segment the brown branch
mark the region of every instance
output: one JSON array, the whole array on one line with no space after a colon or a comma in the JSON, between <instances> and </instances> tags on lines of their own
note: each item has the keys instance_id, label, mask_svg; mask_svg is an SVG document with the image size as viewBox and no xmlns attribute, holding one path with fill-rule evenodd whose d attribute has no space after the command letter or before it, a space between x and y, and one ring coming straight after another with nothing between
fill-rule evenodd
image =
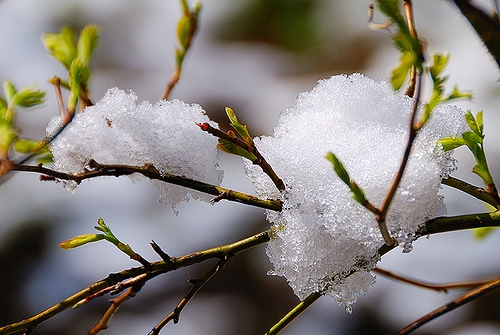
<instances>
[{"instance_id":1,"label":"brown branch","mask_svg":"<svg viewBox=\"0 0 500 335\"><path fill-rule=\"evenodd\" d=\"M500 67L500 24L497 17L496 19L475 6L470 0L454 0L453 1L475 30L477 34L481 39L496 62L498 67Z\"/></svg>"},{"instance_id":2,"label":"brown branch","mask_svg":"<svg viewBox=\"0 0 500 335\"><path fill-rule=\"evenodd\" d=\"M475 289L470 291L458 298L454 300L449 303L438 308L429 313L395 333L395 335L404 335L408 334L412 332L423 325L433 320L442 315L462 306L467 303L477 299L491 292L500 288L500 279L495 279Z\"/></svg>"},{"instance_id":3,"label":"brown branch","mask_svg":"<svg viewBox=\"0 0 500 335\"><path fill-rule=\"evenodd\" d=\"M40 177L44 180L56 179L61 180L74 181L79 184L84 180L104 176L125 176L138 173L152 180L159 180L168 183L185 187L218 197L224 194L224 199L242 203L253 206L281 212L282 204L280 200L264 199L260 199L255 196L217 186L183 177L170 174L161 174L152 164L147 164L141 167L116 164L100 164L92 160L88 163L91 170L76 174L66 173L46 168L41 165L35 165L37 166L18 164L12 163L11 171L19 171L39 173L43 176L49 176L50 178L44 177Z\"/></svg>"},{"instance_id":4,"label":"brown branch","mask_svg":"<svg viewBox=\"0 0 500 335\"><path fill-rule=\"evenodd\" d=\"M108 324L111 318L117 311L119 307L129 299L135 296L137 292L141 289L143 284L131 286L127 291L123 293L118 297L109 301L111 304L97 324L88 331L85 335L95 335L108 328Z\"/></svg>"},{"instance_id":5,"label":"brown branch","mask_svg":"<svg viewBox=\"0 0 500 335\"><path fill-rule=\"evenodd\" d=\"M384 200L379 208L381 214L375 215L382 234L387 245L393 245L397 243L390 235L386 223L386 216L394 196L401 181L409 159L413 143L418 131L414 125L420 100L421 88L421 74L418 74L417 79L417 90L409 125L409 133L406 147L401 164L392 184Z\"/></svg>"},{"instance_id":6,"label":"brown branch","mask_svg":"<svg viewBox=\"0 0 500 335\"><path fill-rule=\"evenodd\" d=\"M147 335L158 335L161 330L171 321L178 323L181 312L192 299L201 288L207 282L225 266L231 257L227 256L222 258L210 269L201 277L190 281L194 285L187 294L187 295L183 297L171 313L170 313L153 328Z\"/></svg>"},{"instance_id":7,"label":"brown branch","mask_svg":"<svg viewBox=\"0 0 500 335\"><path fill-rule=\"evenodd\" d=\"M416 286L440 292L448 293L449 290L452 289L474 288L485 284L491 280L459 282L461 283L434 284L426 282L400 275L393 272L389 271L377 267L372 271L378 274L382 275L388 278L410 284Z\"/></svg>"},{"instance_id":8,"label":"brown branch","mask_svg":"<svg viewBox=\"0 0 500 335\"><path fill-rule=\"evenodd\" d=\"M269 164L254 145L250 145L244 141L237 137L233 137L226 133L218 129L213 127L207 123L196 123L202 130L207 132L218 138L226 140L233 143L239 147L253 154L257 159L252 163L261 167L264 173L266 173L271 179L277 188L281 191L285 190L285 186L283 182L277 175Z\"/></svg>"}]
</instances>

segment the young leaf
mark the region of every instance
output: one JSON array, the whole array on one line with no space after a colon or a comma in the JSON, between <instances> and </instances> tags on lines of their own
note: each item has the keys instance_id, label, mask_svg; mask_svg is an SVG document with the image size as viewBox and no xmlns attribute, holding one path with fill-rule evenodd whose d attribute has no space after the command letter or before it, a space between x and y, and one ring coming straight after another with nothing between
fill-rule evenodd
<instances>
[{"instance_id":1,"label":"young leaf","mask_svg":"<svg viewBox=\"0 0 500 335\"><path fill-rule=\"evenodd\" d=\"M364 192L355 182L351 180L347 171L344 167L340 160L338 159L336 155L330 152L325 156L332 164L336 173L341 180L348 186L353 194L353 198L360 204L364 205L368 202L365 196Z\"/></svg>"},{"instance_id":2,"label":"young leaf","mask_svg":"<svg viewBox=\"0 0 500 335\"><path fill-rule=\"evenodd\" d=\"M43 104L45 96L45 92L39 90L33 83L33 85L23 88L15 93L12 99L12 103L17 106L28 108L33 106Z\"/></svg>"},{"instance_id":3,"label":"young leaf","mask_svg":"<svg viewBox=\"0 0 500 335\"><path fill-rule=\"evenodd\" d=\"M81 32L78 40L77 49L77 56L83 64L88 65L92 54L97 44L99 37L99 30L97 25L93 24L88 24L90 25L85 26Z\"/></svg>"},{"instance_id":4,"label":"young leaf","mask_svg":"<svg viewBox=\"0 0 500 335\"><path fill-rule=\"evenodd\" d=\"M13 149L17 152L25 154L30 153L38 146L40 142L36 140L24 138L23 138L15 141L14 141L13 145Z\"/></svg>"},{"instance_id":5,"label":"young leaf","mask_svg":"<svg viewBox=\"0 0 500 335\"><path fill-rule=\"evenodd\" d=\"M50 55L60 62L69 70L71 66L71 62L76 58L77 52L76 40L76 36L73 30L69 27L66 26L62 28L60 33L46 33L42 35L42 41L45 48L49 51Z\"/></svg>"},{"instance_id":6,"label":"young leaf","mask_svg":"<svg viewBox=\"0 0 500 335\"><path fill-rule=\"evenodd\" d=\"M443 151L447 152L448 151L453 150L464 145L465 145L465 141L463 138L459 137L447 137L445 138L441 138L438 142L442 147Z\"/></svg>"},{"instance_id":7,"label":"young leaf","mask_svg":"<svg viewBox=\"0 0 500 335\"><path fill-rule=\"evenodd\" d=\"M234 110L229 107L226 107L225 110L228 117L231 122L230 124L241 137L248 145L253 145L253 141L248 131L248 129L246 125L241 124L238 120Z\"/></svg>"},{"instance_id":8,"label":"young leaf","mask_svg":"<svg viewBox=\"0 0 500 335\"><path fill-rule=\"evenodd\" d=\"M11 105L11 102L13 98L16 93L16 90L14 86L11 81L5 80L4 79L3 87L3 91L8 105Z\"/></svg>"},{"instance_id":9,"label":"young leaf","mask_svg":"<svg viewBox=\"0 0 500 335\"><path fill-rule=\"evenodd\" d=\"M227 140L220 138L217 146L221 151L239 156L242 156L254 162L258 159L257 158L254 154Z\"/></svg>"}]
</instances>

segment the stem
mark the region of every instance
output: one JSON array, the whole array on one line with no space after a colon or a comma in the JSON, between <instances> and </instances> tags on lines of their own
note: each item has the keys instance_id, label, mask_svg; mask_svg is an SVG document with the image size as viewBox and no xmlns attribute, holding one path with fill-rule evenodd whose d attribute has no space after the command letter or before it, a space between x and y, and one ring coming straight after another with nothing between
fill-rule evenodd
<instances>
[{"instance_id":1,"label":"stem","mask_svg":"<svg viewBox=\"0 0 500 335\"><path fill-rule=\"evenodd\" d=\"M423 325L444 314L449 312L465 304L483 296L495 290L500 288L500 279L496 279L475 289L468 292L462 296L441 307L438 308L412 323L406 327L395 333L395 335L404 335L408 334L412 332Z\"/></svg>"},{"instance_id":2,"label":"stem","mask_svg":"<svg viewBox=\"0 0 500 335\"><path fill-rule=\"evenodd\" d=\"M414 99L414 103L409 125L409 134L407 143L403 158L396 176L382 204L379 208L380 214L376 216L382 234L387 245L391 245L395 244L395 240L390 235L388 231L385 219L391 203L403 176L406 167L408 162L414 140L417 134L417 130L414 126L419 104L421 91L421 77L420 73L417 77L417 89L416 98Z\"/></svg>"},{"instance_id":3,"label":"stem","mask_svg":"<svg viewBox=\"0 0 500 335\"><path fill-rule=\"evenodd\" d=\"M201 277L194 280L190 280L194 285L187 295L182 298L181 300L171 313L170 313L151 330L147 335L158 335L161 330L171 321L178 323L181 312L192 299L201 288L207 282L225 266L230 259L230 257L225 257L218 262L211 268Z\"/></svg>"},{"instance_id":4,"label":"stem","mask_svg":"<svg viewBox=\"0 0 500 335\"><path fill-rule=\"evenodd\" d=\"M267 332L266 331L265 335L273 335L277 334L283 330L287 326L300 315L315 302L323 295L315 292L311 294L305 299L298 304L277 323Z\"/></svg>"},{"instance_id":5,"label":"stem","mask_svg":"<svg viewBox=\"0 0 500 335\"><path fill-rule=\"evenodd\" d=\"M255 196L194 180L181 176L177 176L169 174L162 174L151 164L141 167L125 165L101 164L91 160L88 166L94 169L77 174L73 174L61 172L46 168L40 165L35 166L19 164L12 164L11 170L38 173L43 175L52 177L52 179L69 180L79 183L87 179L104 176L119 176L130 175L134 173L138 173L152 180L159 180L168 183L185 187L208 194L216 196L218 201L224 199L275 211L281 211L282 205L281 200L261 199ZM49 180L47 177L43 179Z\"/></svg>"},{"instance_id":6,"label":"stem","mask_svg":"<svg viewBox=\"0 0 500 335\"><path fill-rule=\"evenodd\" d=\"M442 179L442 184L449 186L462 191L496 208L498 207L498 204L489 192L482 188L473 185L466 182L450 176L446 179Z\"/></svg>"}]
</instances>

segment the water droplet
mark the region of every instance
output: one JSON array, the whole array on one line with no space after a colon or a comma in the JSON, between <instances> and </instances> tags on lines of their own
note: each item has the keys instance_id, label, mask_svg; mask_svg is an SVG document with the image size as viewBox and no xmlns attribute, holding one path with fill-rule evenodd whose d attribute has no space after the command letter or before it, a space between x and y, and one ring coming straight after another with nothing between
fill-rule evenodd
<instances>
[{"instance_id":1,"label":"water droplet","mask_svg":"<svg viewBox=\"0 0 500 335\"><path fill-rule=\"evenodd\" d=\"M350 305L346 305L345 307L345 311L349 314L352 314L352 307Z\"/></svg>"},{"instance_id":2,"label":"water droplet","mask_svg":"<svg viewBox=\"0 0 500 335\"><path fill-rule=\"evenodd\" d=\"M268 276L277 276L277 273L273 270L269 270L267 273Z\"/></svg>"}]
</instances>

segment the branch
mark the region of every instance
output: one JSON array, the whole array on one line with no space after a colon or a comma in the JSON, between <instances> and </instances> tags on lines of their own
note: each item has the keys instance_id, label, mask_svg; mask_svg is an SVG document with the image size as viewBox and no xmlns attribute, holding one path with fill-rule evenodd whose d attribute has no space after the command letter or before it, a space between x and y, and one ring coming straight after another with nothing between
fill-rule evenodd
<instances>
[{"instance_id":1,"label":"branch","mask_svg":"<svg viewBox=\"0 0 500 335\"><path fill-rule=\"evenodd\" d=\"M111 305L106 311L104 315L94 327L88 331L85 335L95 335L102 331L108 329L108 324L111 318L117 311L119 307L129 299L135 296L137 292L141 289L142 285L139 285L131 287L125 292L118 297L110 301Z\"/></svg>"},{"instance_id":2,"label":"branch","mask_svg":"<svg viewBox=\"0 0 500 335\"><path fill-rule=\"evenodd\" d=\"M412 332L418 328L434 319L459 307L465 304L481 297L495 290L500 288L500 279L496 279L475 289L468 292L462 296L441 307L438 308L412 323L406 327L395 333L395 335L404 335L408 334Z\"/></svg>"},{"instance_id":3,"label":"branch","mask_svg":"<svg viewBox=\"0 0 500 335\"><path fill-rule=\"evenodd\" d=\"M500 25L499 21L486 13L474 5L468 0L452 0L467 19L481 39L496 62L498 67L500 67Z\"/></svg>"},{"instance_id":4,"label":"branch","mask_svg":"<svg viewBox=\"0 0 500 335\"><path fill-rule=\"evenodd\" d=\"M451 217L442 217L427 221L416 233L415 239L437 233L483 227L500 226L500 212L495 212L493 213L486 213L474 215L467 215ZM323 295L323 292L312 292L305 300L300 302L297 306L288 313L265 334L267 335L273 335L277 334L282 330ZM396 247L396 245L388 245L387 243L379 248L378 255L382 256ZM343 277L348 277L357 271L353 270L347 274Z\"/></svg>"},{"instance_id":5,"label":"branch","mask_svg":"<svg viewBox=\"0 0 500 335\"><path fill-rule=\"evenodd\" d=\"M470 184L466 182L450 176L446 179L442 179L442 184L455 188L464 192L496 208L498 207L498 204L492 196L488 191L484 189Z\"/></svg>"},{"instance_id":6,"label":"branch","mask_svg":"<svg viewBox=\"0 0 500 335\"><path fill-rule=\"evenodd\" d=\"M147 164L141 167L127 165L113 164L99 164L91 159L88 166L93 170L89 170L82 173L74 174L57 171L38 165L35 166L12 163L11 170L16 171L32 172L42 174L42 180L55 180L53 179L74 181L79 184L84 180L104 176L113 176L118 177L138 173L152 180L159 180L168 183L185 187L215 196L214 202L223 199L238 202L253 206L281 212L282 204L280 200L264 199L260 199L255 196L213 185L183 177L170 174L161 174L152 164ZM50 178L44 177L49 176Z\"/></svg>"},{"instance_id":7,"label":"branch","mask_svg":"<svg viewBox=\"0 0 500 335\"><path fill-rule=\"evenodd\" d=\"M378 274L382 275L394 280L399 281L413 285L419 287L446 293L451 289L474 288L483 285L489 281L481 280L483 281L472 281L455 283L439 284L434 284L418 280L397 274L393 272L389 271L377 267L372 271Z\"/></svg>"},{"instance_id":8,"label":"branch","mask_svg":"<svg viewBox=\"0 0 500 335\"><path fill-rule=\"evenodd\" d=\"M78 292L49 308L31 317L15 323L0 327L0 335L13 333L32 328L71 307L77 305L76 307L80 306L87 298L111 287L124 287L119 285L124 280L146 274L147 278L143 279L146 281L164 273L184 267L199 263L209 259L231 257L236 255L255 246L268 242L270 238L270 229L233 243L193 253L180 257L172 257L167 261L163 261L152 262L149 268L143 267L138 267L111 274L106 278L99 281Z\"/></svg>"},{"instance_id":9,"label":"branch","mask_svg":"<svg viewBox=\"0 0 500 335\"><path fill-rule=\"evenodd\" d=\"M285 190L285 186L283 182L277 175L269 164L254 145L250 145L244 141L236 137L232 137L228 134L218 129L213 127L207 123L197 124L202 130L207 132L218 138L226 140L247 151L254 155L257 159L252 163L261 167L264 173L266 173L271 179L277 188L281 191Z\"/></svg>"},{"instance_id":10,"label":"branch","mask_svg":"<svg viewBox=\"0 0 500 335\"><path fill-rule=\"evenodd\" d=\"M184 296L178 304L171 313L170 313L151 330L147 335L158 335L161 330L172 320L175 324L179 321L180 314L182 311L195 295L202 287L209 280L225 266L230 259L230 257L226 257L221 259L210 269L201 277L197 279L191 280L189 281L195 285L191 289L186 296Z\"/></svg>"}]
</instances>

